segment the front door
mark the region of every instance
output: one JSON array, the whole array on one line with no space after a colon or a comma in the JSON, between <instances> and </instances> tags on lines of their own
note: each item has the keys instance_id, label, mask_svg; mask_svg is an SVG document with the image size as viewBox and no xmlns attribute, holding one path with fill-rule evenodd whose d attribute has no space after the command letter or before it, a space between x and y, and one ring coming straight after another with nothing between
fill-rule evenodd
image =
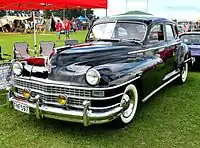
<instances>
[{"instance_id":1,"label":"front door","mask_svg":"<svg viewBox=\"0 0 200 148\"><path fill-rule=\"evenodd\" d=\"M164 28L164 24L157 24L153 25L151 30L150 31L145 48L149 51L149 48L151 53L148 58L148 60L153 62L151 66L149 67L148 71L145 72L142 78L143 80L143 94L146 96L161 85L163 81L161 80L164 78L165 74L165 54L167 46L167 43L165 39Z\"/></svg>"}]
</instances>

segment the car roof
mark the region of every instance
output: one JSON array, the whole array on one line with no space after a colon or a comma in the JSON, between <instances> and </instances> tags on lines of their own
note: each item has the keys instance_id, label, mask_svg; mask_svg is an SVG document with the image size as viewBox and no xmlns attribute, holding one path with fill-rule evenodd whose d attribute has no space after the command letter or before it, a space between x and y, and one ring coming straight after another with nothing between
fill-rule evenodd
<instances>
[{"instance_id":1,"label":"car roof","mask_svg":"<svg viewBox=\"0 0 200 148\"><path fill-rule=\"evenodd\" d=\"M106 17L98 20L96 23L100 22L113 21L135 21L147 23L149 24L154 22L157 23L161 23L166 22L173 23L173 22L165 18L152 16L153 15L115 15L117 16Z\"/></svg>"}]
</instances>

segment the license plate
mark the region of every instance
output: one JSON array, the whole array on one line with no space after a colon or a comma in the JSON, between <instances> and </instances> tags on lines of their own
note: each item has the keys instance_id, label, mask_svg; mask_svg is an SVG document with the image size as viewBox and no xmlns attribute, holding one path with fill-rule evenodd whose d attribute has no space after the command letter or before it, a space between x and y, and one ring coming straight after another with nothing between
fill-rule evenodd
<instances>
[{"instance_id":1,"label":"license plate","mask_svg":"<svg viewBox=\"0 0 200 148\"><path fill-rule=\"evenodd\" d=\"M13 101L13 105L14 109L15 109L22 112L29 114L30 113L29 106L27 106L27 105L17 101Z\"/></svg>"}]
</instances>

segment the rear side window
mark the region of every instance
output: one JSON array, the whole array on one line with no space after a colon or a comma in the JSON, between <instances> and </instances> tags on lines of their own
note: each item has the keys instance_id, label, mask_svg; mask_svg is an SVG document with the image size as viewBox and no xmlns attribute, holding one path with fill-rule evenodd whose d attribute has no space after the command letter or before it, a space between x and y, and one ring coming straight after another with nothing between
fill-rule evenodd
<instances>
[{"instance_id":1,"label":"rear side window","mask_svg":"<svg viewBox=\"0 0 200 148\"><path fill-rule=\"evenodd\" d=\"M166 36L168 41L174 40L175 38L175 33L173 29L173 26L169 24L167 24L166 27Z\"/></svg>"}]
</instances>

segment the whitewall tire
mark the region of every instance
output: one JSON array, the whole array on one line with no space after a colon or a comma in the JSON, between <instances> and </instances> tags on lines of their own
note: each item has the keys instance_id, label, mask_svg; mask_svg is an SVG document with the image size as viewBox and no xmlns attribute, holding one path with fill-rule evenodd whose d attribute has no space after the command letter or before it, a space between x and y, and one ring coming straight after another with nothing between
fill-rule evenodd
<instances>
[{"instance_id":1,"label":"whitewall tire","mask_svg":"<svg viewBox=\"0 0 200 148\"><path fill-rule=\"evenodd\" d=\"M188 75L188 63L184 63L182 68L181 68L179 80L178 80L180 84L182 84L186 82Z\"/></svg>"},{"instance_id":2,"label":"whitewall tire","mask_svg":"<svg viewBox=\"0 0 200 148\"><path fill-rule=\"evenodd\" d=\"M133 85L131 84L127 86L124 92L124 94L121 100L120 104L123 108L123 110L120 116L117 120L117 124L121 126L121 125L125 125L130 123L133 119L135 116L137 110L138 102L138 93L137 88Z\"/></svg>"},{"instance_id":3,"label":"whitewall tire","mask_svg":"<svg viewBox=\"0 0 200 148\"><path fill-rule=\"evenodd\" d=\"M188 73L188 63L185 63L182 68L181 75L181 79L182 83L185 83L187 79Z\"/></svg>"}]
</instances>

